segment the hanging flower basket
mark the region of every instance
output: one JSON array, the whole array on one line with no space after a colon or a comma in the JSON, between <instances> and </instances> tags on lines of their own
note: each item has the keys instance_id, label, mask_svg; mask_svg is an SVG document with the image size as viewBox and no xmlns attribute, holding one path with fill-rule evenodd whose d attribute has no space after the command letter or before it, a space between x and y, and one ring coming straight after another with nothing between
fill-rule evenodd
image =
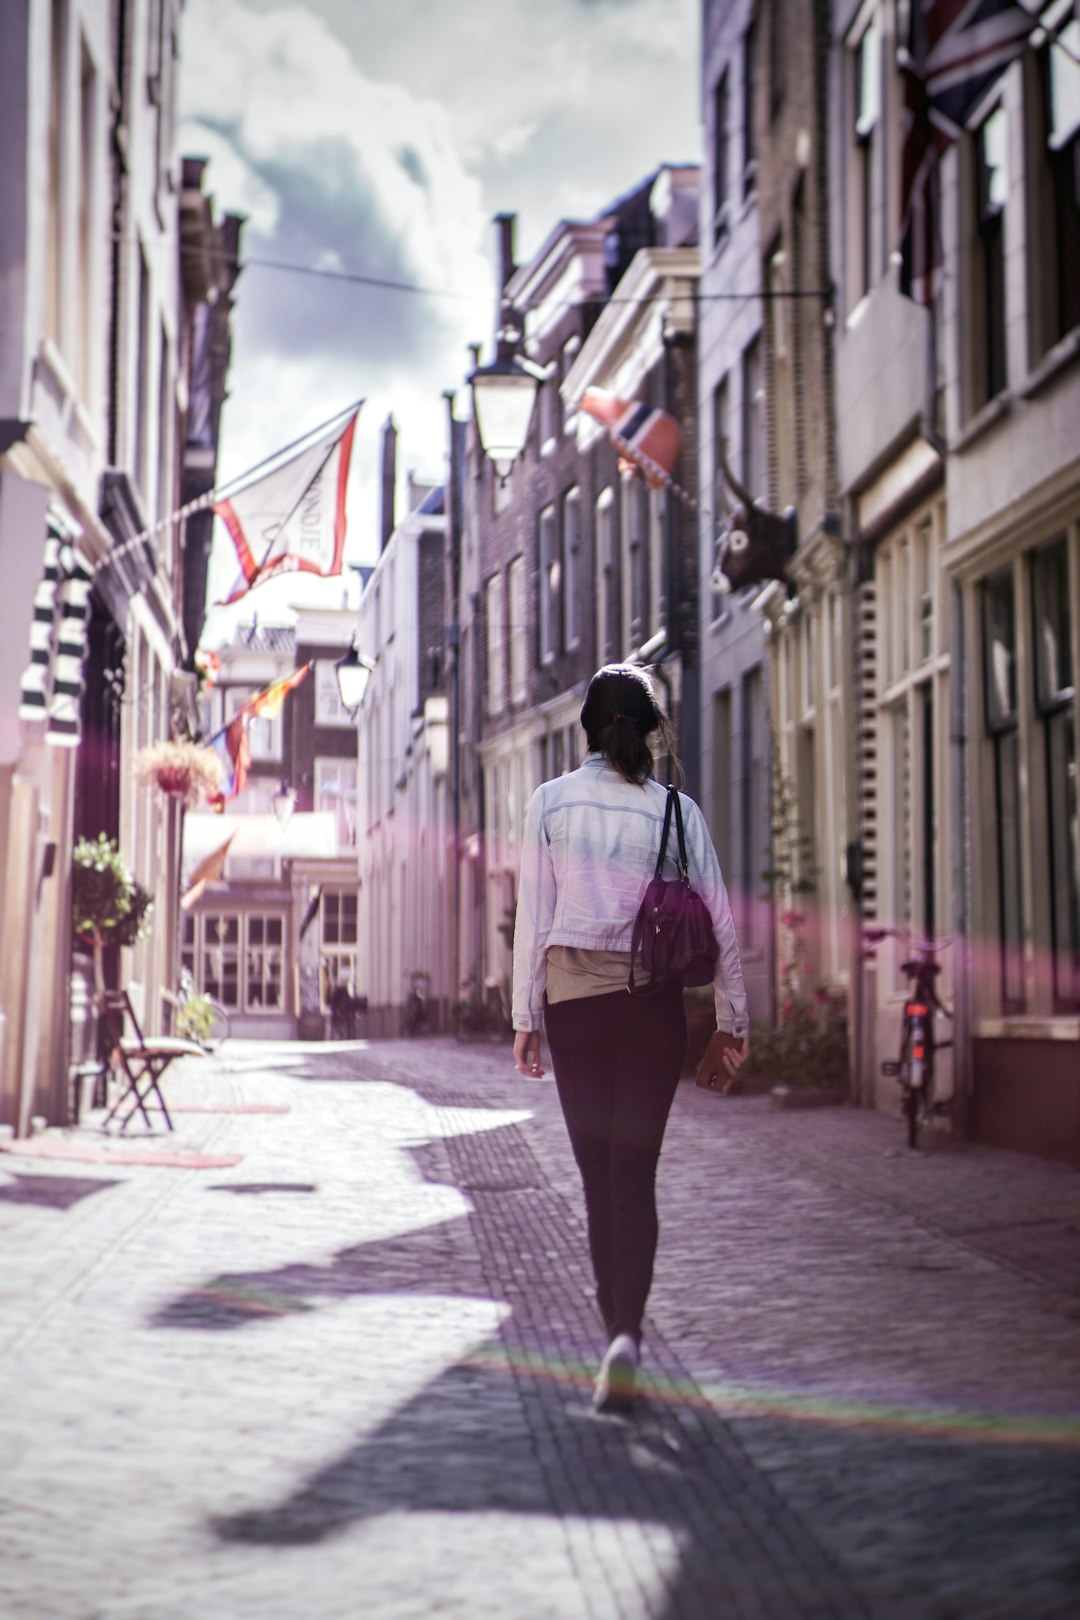
<instances>
[{"instance_id":1,"label":"hanging flower basket","mask_svg":"<svg viewBox=\"0 0 1080 1620\"><path fill-rule=\"evenodd\" d=\"M164 741L142 750L135 756L134 769L138 781L155 785L165 795L181 799L189 805L196 805L202 798L214 795L220 786L221 766L217 755L213 750L188 740Z\"/></svg>"}]
</instances>

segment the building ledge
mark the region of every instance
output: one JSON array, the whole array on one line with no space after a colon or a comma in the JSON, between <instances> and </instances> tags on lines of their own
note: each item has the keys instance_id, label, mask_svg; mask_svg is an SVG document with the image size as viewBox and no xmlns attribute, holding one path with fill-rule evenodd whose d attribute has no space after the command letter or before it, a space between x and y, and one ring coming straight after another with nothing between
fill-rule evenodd
<instances>
[{"instance_id":1,"label":"building ledge","mask_svg":"<svg viewBox=\"0 0 1080 1620\"><path fill-rule=\"evenodd\" d=\"M1010 391L1006 389L989 401L966 423L964 427L949 444L949 450L955 453L960 453L968 449L979 438L1012 410L1013 397Z\"/></svg>"},{"instance_id":2,"label":"building ledge","mask_svg":"<svg viewBox=\"0 0 1080 1620\"><path fill-rule=\"evenodd\" d=\"M1034 397L1054 378L1080 355L1080 327L1074 329L1052 347L1029 376L1020 391L1025 399Z\"/></svg>"},{"instance_id":3,"label":"building ledge","mask_svg":"<svg viewBox=\"0 0 1080 1620\"><path fill-rule=\"evenodd\" d=\"M1080 1041L1080 1015L1035 1016L1016 1015L1001 1017L984 1018L975 1021L973 1035L975 1039L1049 1040L1062 1041Z\"/></svg>"}]
</instances>

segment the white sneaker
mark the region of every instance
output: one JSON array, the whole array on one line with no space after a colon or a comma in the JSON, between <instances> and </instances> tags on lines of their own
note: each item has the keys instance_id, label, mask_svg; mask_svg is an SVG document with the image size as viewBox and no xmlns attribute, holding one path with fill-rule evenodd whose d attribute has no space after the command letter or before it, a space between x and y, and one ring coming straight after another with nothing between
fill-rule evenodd
<instances>
[{"instance_id":1,"label":"white sneaker","mask_svg":"<svg viewBox=\"0 0 1080 1620\"><path fill-rule=\"evenodd\" d=\"M598 1412L611 1412L627 1409L633 1402L639 1357L638 1345L631 1335L624 1333L616 1336L604 1356L594 1388L593 1405Z\"/></svg>"}]
</instances>

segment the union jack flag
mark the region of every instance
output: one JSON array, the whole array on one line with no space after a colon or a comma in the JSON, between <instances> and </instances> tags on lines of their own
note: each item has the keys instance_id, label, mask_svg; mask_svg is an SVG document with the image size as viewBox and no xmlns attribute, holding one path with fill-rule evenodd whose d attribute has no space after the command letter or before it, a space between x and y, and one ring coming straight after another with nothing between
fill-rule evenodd
<instances>
[{"instance_id":1,"label":"union jack flag","mask_svg":"<svg viewBox=\"0 0 1080 1620\"><path fill-rule=\"evenodd\" d=\"M1011 0L910 0L907 46L900 59L904 86L902 189L901 291L921 304L932 305L941 288L943 261L940 225L940 157L961 135L969 117L1003 70L1022 52L1031 33L1038 25L1038 16Z\"/></svg>"}]
</instances>

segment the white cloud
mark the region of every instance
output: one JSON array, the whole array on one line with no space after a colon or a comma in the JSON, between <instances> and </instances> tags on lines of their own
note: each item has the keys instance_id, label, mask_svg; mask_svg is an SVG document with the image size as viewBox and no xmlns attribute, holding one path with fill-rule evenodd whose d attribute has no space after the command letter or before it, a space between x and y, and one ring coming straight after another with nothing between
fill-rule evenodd
<instances>
[{"instance_id":1,"label":"white cloud","mask_svg":"<svg viewBox=\"0 0 1080 1620\"><path fill-rule=\"evenodd\" d=\"M211 158L207 181L219 207L246 214L242 254L250 262L237 287L230 392L223 420L222 473L234 475L361 395L365 397L350 479L350 557L372 561L376 550L378 429L391 411L399 426L400 467L441 475L446 443L445 388L459 386L468 364L466 344L490 337L494 311L492 214L503 209L519 214L518 254L532 252L560 217L589 217L664 161L697 155L697 0L523 0L398 0L384 7L350 0L188 0L183 12L181 149ZM465 296L431 296L378 289L341 278L356 273ZM336 274L300 276L255 266L254 259L283 261ZM232 558L219 556L212 585L225 590L236 571ZM246 601L266 618L271 586ZM321 587L339 601L340 584Z\"/></svg>"}]
</instances>

